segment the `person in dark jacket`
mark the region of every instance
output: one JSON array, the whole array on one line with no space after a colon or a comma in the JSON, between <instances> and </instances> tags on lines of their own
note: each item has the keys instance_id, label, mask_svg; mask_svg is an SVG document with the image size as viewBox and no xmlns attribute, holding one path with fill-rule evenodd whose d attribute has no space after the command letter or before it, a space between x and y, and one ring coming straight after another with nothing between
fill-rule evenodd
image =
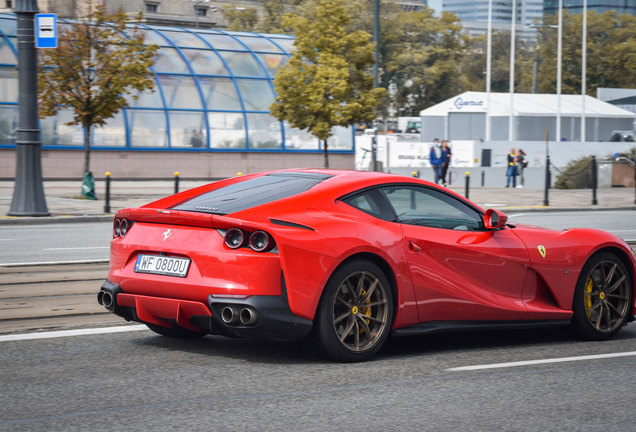
<instances>
[{"instance_id":1,"label":"person in dark jacket","mask_svg":"<svg viewBox=\"0 0 636 432\"><path fill-rule=\"evenodd\" d=\"M444 153L447 155L443 159L442 164L442 168L441 177L443 186L446 187L447 183L446 177L451 160L451 154L452 156L451 150L448 146L447 140L442 140L441 145L442 153Z\"/></svg>"},{"instance_id":2,"label":"person in dark jacket","mask_svg":"<svg viewBox=\"0 0 636 432\"><path fill-rule=\"evenodd\" d=\"M517 149L517 168L519 175L520 179L519 183L518 188L523 188L524 186L524 169L527 167L528 163L525 152L521 149Z\"/></svg>"},{"instance_id":3,"label":"person in dark jacket","mask_svg":"<svg viewBox=\"0 0 636 432\"><path fill-rule=\"evenodd\" d=\"M438 139L436 138L433 145L430 150L429 160L433 169L434 173L435 183L438 184L442 176L442 164L446 155L441 148L440 144Z\"/></svg>"},{"instance_id":4,"label":"person in dark jacket","mask_svg":"<svg viewBox=\"0 0 636 432\"><path fill-rule=\"evenodd\" d=\"M513 147L507 157L508 163L508 168L506 173L507 177L507 182L505 187L510 187L510 182L512 178L512 188L516 187L516 176L518 175L517 168L517 156Z\"/></svg>"}]
</instances>

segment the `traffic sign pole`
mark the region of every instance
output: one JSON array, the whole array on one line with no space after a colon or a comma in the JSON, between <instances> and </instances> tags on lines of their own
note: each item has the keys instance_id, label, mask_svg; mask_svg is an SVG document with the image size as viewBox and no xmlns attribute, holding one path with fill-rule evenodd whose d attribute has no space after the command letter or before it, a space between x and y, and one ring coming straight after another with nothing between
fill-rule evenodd
<instances>
[{"instance_id":1,"label":"traffic sign pole","mask_svg":"<svg viewBox=\"0 0 636 432\"><path fill-rule=\"evenodd\" d=\"M38 11L37 0L16 0L15 11L18 17L17 24L18 43L19 119L16 143L16 168L14 192L10 210L7 215L14 216L49 216L43 189L41 162L41 145L38 118L38 103L37 60L34 41L34 16Z\"/></svg>"}]
</instances>

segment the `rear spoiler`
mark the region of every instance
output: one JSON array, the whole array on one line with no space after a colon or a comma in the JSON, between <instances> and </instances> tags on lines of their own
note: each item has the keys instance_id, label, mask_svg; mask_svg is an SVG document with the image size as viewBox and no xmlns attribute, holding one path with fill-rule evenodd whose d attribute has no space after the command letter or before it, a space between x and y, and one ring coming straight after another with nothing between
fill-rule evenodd
<instances>
[{"instance_id":1,"label":"rear spoiler","mask_svg":"<svg viewBox=\"0 0 636 432\"><path fill-rule=\"evenodd\" d=\"M234 227L242 228L248 231L254 231L264 229L262 226L239 219L222 215L215 215L208 213L202 213L168 209L146 208L127 208L117 212L116 218L125 218L131 221L164 224L191 226L209 228L228 229Z\"/></svg>"},{"instance_id":2,"label":"rear spoiler","mask_svg":"<svg viewBox=\"0 0 636 432\"><path fill-rule=\"evenodd\" d=\"M156 223L178 225L192 226L208 228L215 228L211 214L172 210L167 209L147 208L127 208L117 212L116 217L128 219L135 222L141 222Z\"/></svg>"}]
</instances>

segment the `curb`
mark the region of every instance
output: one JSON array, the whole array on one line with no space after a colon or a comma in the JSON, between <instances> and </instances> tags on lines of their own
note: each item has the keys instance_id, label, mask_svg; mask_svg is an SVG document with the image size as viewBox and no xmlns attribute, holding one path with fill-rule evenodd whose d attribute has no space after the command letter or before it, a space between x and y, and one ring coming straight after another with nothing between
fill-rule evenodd
<instances>
[{"instance_id":1,"label":"curb","mask_svg":"<svg viewBox=\"0 0 636 432\"><path fill-rule=\"evenodd\" d=\"M0 218L0 226L32 225L66 224L75 223L91 223L112 222L115 215L99 215L91 216L87 215L79 216L68 216L36 217L8 217Z\"/></svg>"}]
</instances>

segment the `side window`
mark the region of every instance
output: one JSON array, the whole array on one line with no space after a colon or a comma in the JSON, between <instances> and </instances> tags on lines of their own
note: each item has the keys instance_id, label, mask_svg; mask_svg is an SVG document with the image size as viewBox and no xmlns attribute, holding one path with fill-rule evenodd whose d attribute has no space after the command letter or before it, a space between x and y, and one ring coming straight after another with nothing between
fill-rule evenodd
<instances>
[{"instance_id":1,"label":"side window","mask_svg":"<svg viewBox=\"0 0 636 432\"><path fill-rule=\"evenodd\" d=\"M482 217L478 212L462 202L450 196L438 191L426 188L409 186L394 186L381 188L384 194L391 204L401 223L438 228L470 231L483 229Z\"/></svg>"},{"instance_id":2,"label":"side window","mask_svg":"<svg viewBox=\"0 0 636 432\"><path fill-rule=\"evenodd\" d=\"M383 220L390 221L395 221L395 216L386 203L386 201L377 188L372 190L368 190L355 195L350 196L341 200L345 203L357 209Z\"/></svg>"}]
</instances>

